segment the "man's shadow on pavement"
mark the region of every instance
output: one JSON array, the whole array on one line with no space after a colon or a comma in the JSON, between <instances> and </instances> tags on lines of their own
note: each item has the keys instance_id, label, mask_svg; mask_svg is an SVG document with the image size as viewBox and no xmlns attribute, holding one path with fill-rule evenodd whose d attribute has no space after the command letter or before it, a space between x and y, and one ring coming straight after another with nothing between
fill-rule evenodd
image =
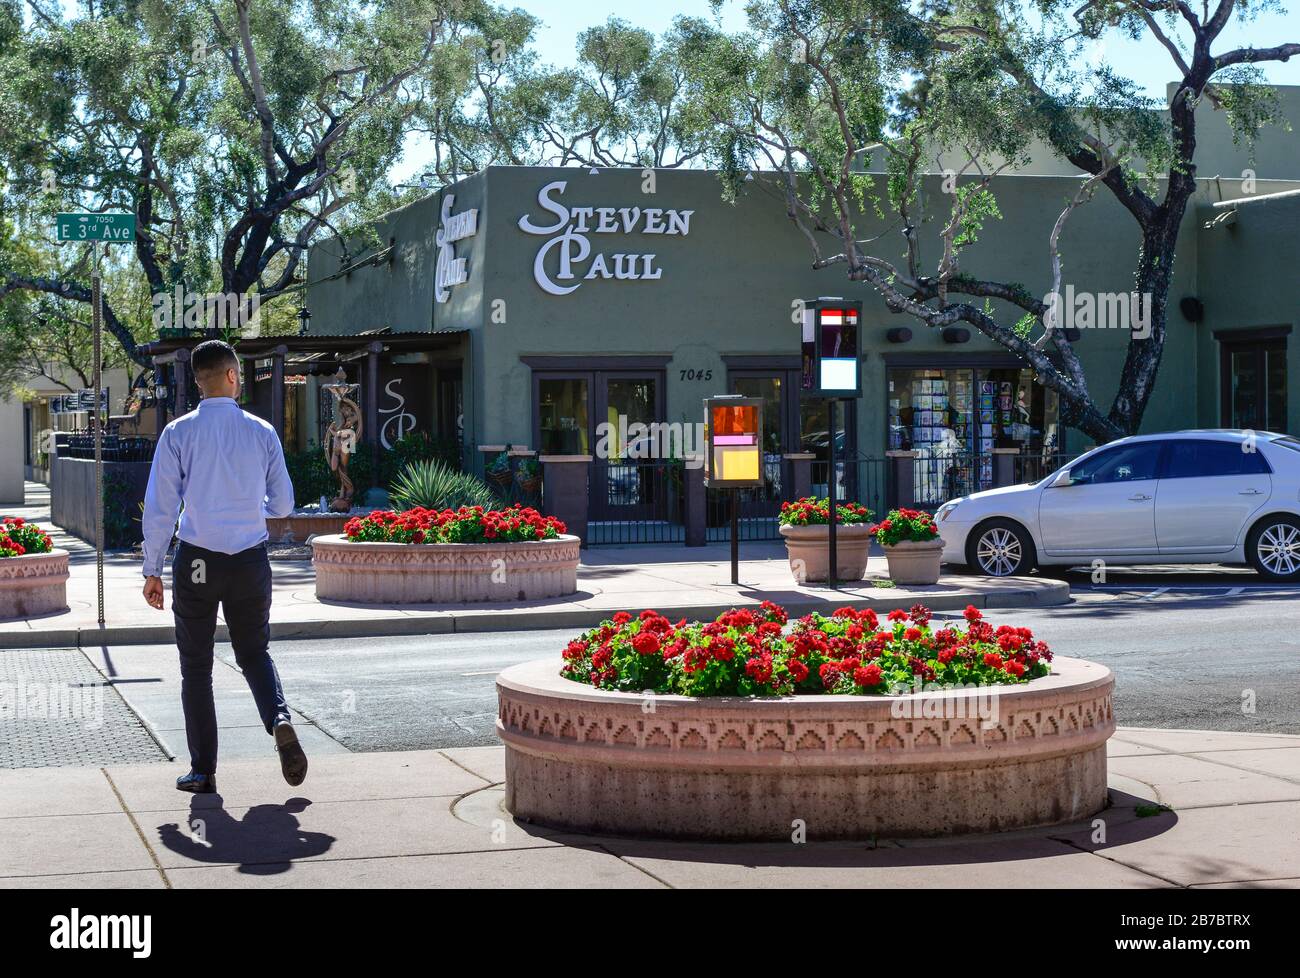
<instances>
[{"instance_id":1,"label":"man's shadow on pavement","mask_svg":"<svg viewBox=\"0 0 1300 978\"><path fill-rule=\"evenodd\" d=\"M241 821L225 811L220 794L193 796L187 826L170 823L158 826L160 842L170 850L193 862L213 864L238 864L238 872L257 875L272 875L288 871L293 861L322 854L328 851L337 839L329 834L303 831L296 816L312 803L306 798L293 798L281 805L264 804L248 808Z\"/></svg>"}]
</instances>

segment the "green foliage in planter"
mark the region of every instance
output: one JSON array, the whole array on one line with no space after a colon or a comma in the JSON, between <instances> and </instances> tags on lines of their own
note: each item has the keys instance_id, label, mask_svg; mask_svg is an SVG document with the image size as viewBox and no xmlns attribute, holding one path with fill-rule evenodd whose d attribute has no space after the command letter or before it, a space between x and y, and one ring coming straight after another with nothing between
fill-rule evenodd
<instances>
[{"instance_id":1,"label":"green foliage in planter","mask_svg":"<svg viewBox=\"0 0 1300 978\"><path fill-rule=\"evenodd\" d=\"M378 471L373 466L370 442L358 442L357 452L349 458L349 474L355 485L354 497L359 504L366 491L375 486L391 489L394 482L412 463L435 460L454 473L461 470L461 447L455 439L430 437L426 432L413 432L395 441L391 449L380 449ZM326 454L321 446L312 443L303 451L286 452L286 465L295 490L295 504L299 507L318 502L322 495L331 500L338 495L339 485L336 475L330 470Z\"/></svg>"},{"instance_id":2,"label":"green foliage in planter","mask_svg":"<svg viewBox=\"0 0 1300 978\"><path fill-rule=\"evenodd\" d=\"M407 509L419 508L435 510L457 509L463 506L491 508L496 502L495 495L487 485L473 475L460 472L437 460L427 460L410 463L389 486L394 504Z\"/></svg>"},{"instance_id":3,"label":"green foliage in planter","mask_svg":"<svg viewBox=\"0 0 1300 978\"><path fill-rule=\"evenodd\" d=\"M379 477L376 483L387 487L391 492L393 483L412 463L436 460L451 471L463 471L461 446L455 438L432 437L426 432L418 431L409 433L396 441L389 450L381 452Z\"/></svg>"},{"instance_id":4,"label":"green foliage in planter","mask_svg":"<svg viewBox=\"0 0 1300 978\"><path fill-rule=\"evenodd\" d=\"M106 468L103 485L104 536L106 549L119 549L131 547L142 540L141 500L133 494L131 481L124 475Z\"/></svg>"}]
</instances>

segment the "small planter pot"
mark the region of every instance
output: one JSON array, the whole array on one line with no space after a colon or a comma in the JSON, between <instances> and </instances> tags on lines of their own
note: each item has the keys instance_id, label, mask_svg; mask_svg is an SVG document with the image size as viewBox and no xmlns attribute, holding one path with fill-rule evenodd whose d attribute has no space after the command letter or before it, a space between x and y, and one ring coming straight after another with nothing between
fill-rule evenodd
<instances>
[{"instance_id":1,"label":"small planter pot","mask_svg":"<svg viewBox=\"0 0 1300 978\"><path fill-rule=\"evenodd\" d=\"M342 535L317 536L312 540L316 595L319 599L381 604L458 603L485 601L513 602L557 597L575 593L580 540L571 534L543 541L458 544L351 543Z\"/></svg>"},{"instance_id":2,"label":"small planter pot","mask_svg":"<svg viewBox=\"0 0 1300 978\"><path fill-rule=\"evenodd\" d=\"M69 556L67 551L56 549L46 553L0 558L0 619L26 618L67 609L66 584L69 576L68 565Z\"/></svg>"},{"instance_id":3,"label":"small planter pot","mask_svg":"<svg viewBox=\"0 0 1300 978\"><path fill-rule=\"evenodd\" d=\"M889 577L894 583L902 585L932 585L938 582L941 571L941 559L945 544L941 538L922 542L902 541L892 546L883 546L888 564Z\"/></svg>"},{"instance_id":4,"label":"small planter pot","mask_svg":"<svg viewBox=\"0 0 1300 978\"><path fill-rule=\"evenodd\" d=\"M829 527L825 525L781 525L778 530L785 540L791 570L798 583L827 581L830 564L829 551ZM841 524L837 526L837 581L860 581L865 575L871 539L868 524Z\"/></svg>"}]
</instances>

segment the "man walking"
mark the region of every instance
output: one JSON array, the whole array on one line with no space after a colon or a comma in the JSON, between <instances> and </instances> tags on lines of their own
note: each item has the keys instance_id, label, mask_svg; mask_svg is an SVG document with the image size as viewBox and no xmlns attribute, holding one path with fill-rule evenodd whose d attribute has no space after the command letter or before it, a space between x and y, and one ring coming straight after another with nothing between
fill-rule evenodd
<instances>
[{"instance_id":1,"label":"man walking","mask_svg":"<svg viewBox=\"0 0 1300 978\"><path fill-rule=\"evenodd\" d=\"M283 517L293 510L293 490L278 437L271 425L239 408L240 363L231 345L211 339L193 349L190 362L202 399L198 409L169 423L159 437L147 487L143 518L144 598L152 608L163 609L162 569L179 514L178 544L172 567L173 610L182 674L181 694L192 770L176 781L179 791L214 793L218 736L212 685L213 651L217 609L221 606L237 663L244 674L267 732L273 736L286 782L296 787L306 778L307 759L293 729L276 667L268 653L272 575L266 548L266 517Z\"/></svg>"}]
</instances>

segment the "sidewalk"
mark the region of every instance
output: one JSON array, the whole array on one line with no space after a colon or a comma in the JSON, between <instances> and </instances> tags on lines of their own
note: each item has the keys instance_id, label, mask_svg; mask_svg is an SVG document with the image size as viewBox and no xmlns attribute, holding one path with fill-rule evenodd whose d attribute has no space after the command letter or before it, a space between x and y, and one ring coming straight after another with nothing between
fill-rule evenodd
<instances>
[{"instance_id":1,"label":"sidewalk","mask_svg":"<svg viewBox=\"0 0 1300 978\"><path fill-rule=\"evenodd\" d=\"M1111 806L1101 814L1106 840L1097 842L1095 820L1045 829L945 840L881 840L875 848L859 843L826 843L788 844L704 844L567 835L515 822L502 808L503 748L314 756L307 784L294 790L280 782L273 758L225 763L218 776L221 795L185 796L171 786L182 765L169 764L0 771L0 887L191 888L220 887L840 887L1300 887L1300 737L1122 728L1110 742Z\"/></svg>"},{"instance_id":2,"label":"sidewalk","mask_svg":"<svg viewBox=\"0 0 1300 978\"><path fill-rule=\"evenodd\" d=\"M868 579L833 591L823 586L800 586L793 581L782 542L741 543L740 585L730 584L729 544L692 548L674 544L589 548L583 552L576 594L565 598L496 605L374 605L316 601L313 570L309 561L274 560L274 596L271 620L272 638L329 638L590 627L619 610L654 608L671 617L710 618L732 607L772 600L797 615L849 605L885 611L920 603L939 611L959 610L971 604L981 608L1057 605L1070 600L1066 582L1042 578L997 579L951 575L932 587L902 588L877 586L888 577L883 555L869 560ZM34 618L0 622L0 648L63 647L167 643L173 640L172 615L149 608L141 597L140 561L128 554L108 554L105 560L106 629L98 629L94 549L56 529L56 545L70 550L69 611ZM12 511L50 527L48 505L36 504ZM218 624L218 642L227 638L224 624Z\"/></svg>"}]
</instances>

